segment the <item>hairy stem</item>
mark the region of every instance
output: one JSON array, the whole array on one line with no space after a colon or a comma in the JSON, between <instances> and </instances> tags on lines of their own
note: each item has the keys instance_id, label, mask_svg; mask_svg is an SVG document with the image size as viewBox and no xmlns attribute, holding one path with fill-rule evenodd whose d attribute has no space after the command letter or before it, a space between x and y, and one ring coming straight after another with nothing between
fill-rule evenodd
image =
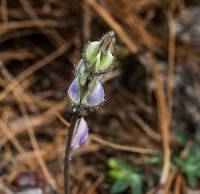
<instances>
[{"instance_id":1,"label":"hairy stem","mask_svg":"<svg viewBox=\"0 0 200 194\"><path fill-rule=\"evenodd\" d=\"M64 165L64 186L65 194L70 194L70 176L69 174L70 160L71 144L74 130L76 122L78 118L80 113L78 109L77 111L74 112L71 119L71 123L68 131L68 135L66 144L65 148Z\"/></svg>"}]
</instances>

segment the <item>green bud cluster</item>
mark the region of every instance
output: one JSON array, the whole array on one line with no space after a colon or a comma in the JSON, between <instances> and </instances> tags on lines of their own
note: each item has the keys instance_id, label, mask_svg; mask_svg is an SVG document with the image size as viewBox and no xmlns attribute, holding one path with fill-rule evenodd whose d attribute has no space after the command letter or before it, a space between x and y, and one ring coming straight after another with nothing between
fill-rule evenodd
<instances>
[{"instance_id":1,"label":"green bud cluster","mask_svg":"<svg viewBox=\"0 0 200 194\"><path fill-rule=\"evenodd\" d=\"M114 57L112 54L113 49L115 41L114 36L114 32L111 31L104 36L102 38L100 41L89 42L86 46L84 50L84 57L89 68L92 73L99 74L104 73L108 71L112 68L113 60L114 62Z\"/></svg>"}]
</instances>

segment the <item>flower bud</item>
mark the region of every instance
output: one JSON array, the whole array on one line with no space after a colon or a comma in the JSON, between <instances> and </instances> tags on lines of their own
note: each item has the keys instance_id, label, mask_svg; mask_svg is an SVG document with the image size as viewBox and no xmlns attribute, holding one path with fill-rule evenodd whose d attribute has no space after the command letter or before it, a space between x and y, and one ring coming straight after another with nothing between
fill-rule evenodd
<instances>
[{"instance_id":1,"label":"flower bud","mask_svg":"<svg viewBox=\"0 0 200 194\"><path fill-rule=\"evenodd\" d=\"M91 71L95 73L103 73L111 69L114 59L112 53L114 46L115 43L114 32L111 31L103 36L103 37L100 41L90 42L87 45L84 50L84 56L90 70Z\"/></svg>"},{"instance_id":2,"label":"flower bud","mask_svg":"<svg viewBox=\"0 0 200 194\"><path fill-rule=\"evenodd\" d=\"M95 42L90 42L86 45L85 49L85 53L84 53L85 55L85 59L86 57L87 62L89 65L93 64L96 59L97 55L98 55L99 51L100 42L98 41L93 41Z\"/></svg>"},{"instance_id":3,"label":"flower bud","mask_svg":"<svg viewBox=\"0 0 200 194\"><path fill-rule=\"evenodd\" d=\"M107 53L102 57L98 66L98 70L99 72L103 72L109 69L109 67L110 69L113 63L114 59L114 57L112 55L111 51L109 51L111 50L107 51Z\"/></svg>"},{"instance_id":4,"label":"flower bud","mask_svg":"<svg viewBox=\"0 0 200 194\"><path fill-rule=\"evenodd\" d=\"M79 105L80 104L80 100L82 100L81 105L83 106L92 108L97 106L102 103L105 99L105 95L103 87L100 81L97 79L91 80L93 81L89 84L88 89L84 95L84 96L81 97L81 89L80 85L79 78L75 78L72 82L68 90L68 95L71 102L75 105Z\"/></svg>"},{"instance_id":5,"label":"flower bud","mask_svg":"<svg viewBox=\"0 0 200 194\"><path fill-rule=\"evenodd\" d=\"M115 33L112 31L109 32L102 37L101 41L100 50L104 53L102 54L106 54L106 52L110 50L112 52L113 52L115 43Z\"/></svg>"},{"instance_id":6,"label":"flower bud","mask_svg":"<svg viewBox=\"0 0 200 194\"><path fill-rule=\"evenodd\" d=\"M85 107L89 107L91 108L96 107L100 104L104 102L105 98L105 95L103 87L101 82L97 79L93 80L89 85L88 91L88 95L85 96L83 100L83 104Z\"/></svg>"},{"instance_id":7,"label":"flower bud","mask_svg":"<svg viewBox=\"0 0 200 194\"><path fill-rule=\"evenodd\" d=\"M82 145L86 143L88 138L88 127L87 123L83 117L82 117L76 121L74 132L71 145L71 149L74 150L78 148Z\"/></svg>"}]
</instances>

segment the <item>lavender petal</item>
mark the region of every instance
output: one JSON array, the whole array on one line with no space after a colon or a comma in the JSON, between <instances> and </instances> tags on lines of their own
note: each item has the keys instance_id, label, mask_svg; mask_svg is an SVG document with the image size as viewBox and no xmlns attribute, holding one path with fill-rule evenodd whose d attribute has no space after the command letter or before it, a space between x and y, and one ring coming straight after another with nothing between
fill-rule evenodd
<instances>
[{"instance_id":1,"label":"lavender petal","mask_svg":"<svg viewBox=\"0 0 200 194\"><path fill-rule=\"evenodd\" d=\"M77 120L76 122L74 134L72 141L71 147L73 151L74 150L76 149L87 142L88 136L88 127L87 123L84 119L83 116L82 118Z\"/></svg>"},{"instance_id":2,"label":"lavender petal","mask_svg":"<svg viewBox=\"0 0 200 194\"><path fill-rule=\"evenodd\" d=\"M92 106L96 106L103 102L105 99L105 95L103 87L100 81L97 81L96 85L92 92L91 93L87 98L87 106L92 107Z\"/></svg>"},{"instance_id":3,"label":"lavender petal","mask_svg":"<svg viewBox=\"0 0 200 194\"><path fill-rule=\"evenodd\" d=\"M78 78L77 78L73 80L68 90L68 95L70 99L72 102L72 103L77 104L79 103L80 97L79 84L78 86L79 82Z\"/></svg>"}]
</instances>

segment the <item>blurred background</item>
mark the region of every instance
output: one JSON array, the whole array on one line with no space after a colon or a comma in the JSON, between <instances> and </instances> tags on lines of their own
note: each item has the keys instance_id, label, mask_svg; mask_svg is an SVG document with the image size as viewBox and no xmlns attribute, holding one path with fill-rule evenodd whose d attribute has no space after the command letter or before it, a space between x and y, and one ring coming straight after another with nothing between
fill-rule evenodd
<instances>
[{"instance_id":1,"label":"blurred background","mask_svg":"<svg viewBox=\"0 0 200 194\"><path fill-rule=\"evenodd\" d=\"M116 32L115 62L113 71L107 75L104 84L107 98L106 102L96 111L88 112L86 119L89 123L90 135L88 143L76 151L71 162L71 194L200 194L200 67L200 0L194 0L73 0L0 0L0 7L0 144L0 194L37 194L64 193L63 186L63 169L64 147L72 113L72 108L66 97L67 89L73 78L73 66L78 63L82 55L83 44L90 40L98 40L102 35L111 30Z\"/></svg>"}]
</instances>

